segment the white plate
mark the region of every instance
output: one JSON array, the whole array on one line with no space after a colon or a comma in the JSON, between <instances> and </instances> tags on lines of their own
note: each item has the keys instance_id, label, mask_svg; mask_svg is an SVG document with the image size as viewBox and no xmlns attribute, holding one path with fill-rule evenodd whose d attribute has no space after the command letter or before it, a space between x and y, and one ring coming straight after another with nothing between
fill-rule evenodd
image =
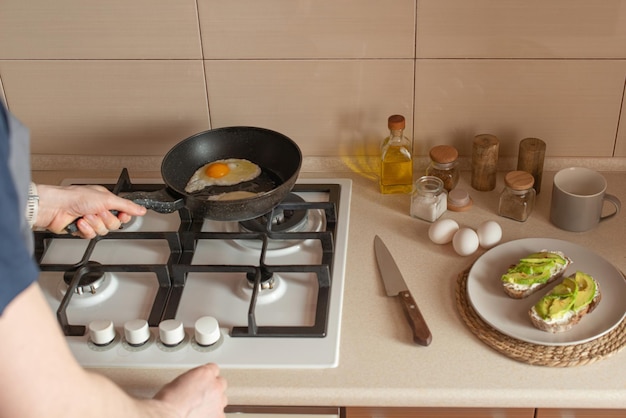
<instances>
[{"instance_id":1,"label":"white plate","mask_svg":"<svg viewBox=\"0 0 626 418\"><path fill-rule=\"evenodd\" d=\"M481 256L474 264L469 273L467 283L468 298L479 316L497 330L511 337L528 342L543 345L568 345L586 342L597 338L607 333L617 326L626 315L626 281L618 269L600 256L581 246L561 240L537 238L528 238L508 242L493 248ZM560 280L532 295L524 299L512 299L504 293L500 278L507 270L509 266L518 262L521 257L544 249L561 251L574 261L565 272L565 277L579 270L591 275L598 283L603 298L597 307L570 330L555 334L539 330L533 326L528 315L529 309Z\"/></svg>"}]
</instances>

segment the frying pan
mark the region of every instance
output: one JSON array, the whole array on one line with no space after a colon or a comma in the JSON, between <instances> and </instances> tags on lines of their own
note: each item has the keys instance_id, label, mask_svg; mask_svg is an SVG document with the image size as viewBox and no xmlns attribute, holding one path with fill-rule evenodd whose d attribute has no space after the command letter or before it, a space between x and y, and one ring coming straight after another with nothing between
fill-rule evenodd
<instances>
[{"instance_id":1,"label":"frying pan","mask_svg":"<svg viewBox=\"0 0 626 418\"><path fill-rule=\"evenodd\" d=\"M256 218L269 212L281 202L293 188L300 170L302 159L301 151L295 142L283 134L267 129L255 127L236 126L213 129L196 134L178 143L164 157L161 167L161 174L166 188L152 192L133 192L120 195L150 209L160 213L169 213L185 207L191 211L193 215L219 221L241 221ZM256 179L230 186L210 186L198 192L189 193L184 190L191 177L198 168L212 161L229 158L246 159L258 165L263 172ZM233 191L247 191L255 193L252 197L234 200L211 200L210 197ZM78 231L74 221L65 229L70 233Z\"/></svg>"}]
</instances>

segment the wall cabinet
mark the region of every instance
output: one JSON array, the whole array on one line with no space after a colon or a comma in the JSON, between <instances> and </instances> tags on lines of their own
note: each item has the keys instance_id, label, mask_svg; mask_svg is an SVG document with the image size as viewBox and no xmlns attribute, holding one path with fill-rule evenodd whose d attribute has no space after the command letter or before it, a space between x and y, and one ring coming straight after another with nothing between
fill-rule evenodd
<instances>
[{"instance_id":1,"label":"wall cabinet","mask_svg":"<svg viewBox=\"0 0 626 418\"><path fill-rule=\"evenodd\" d=\"M513 409L503 408L434 408L392 407L388 408L366 407L346 407L346 418L534 418L535 408L515 408Z\"/></svg>"},{"instance_id":2,"label":"wall cabinet","mask_svg":"<svg viewBox=\"0 0 626 418\"><path fill-rule=\"evenodd\" d=\"M615 418L619 417L621 418L626 417L626 410L616 409L559 409L539 408L537 411L536 418Z\"/></svg>"},{"instance_id":3,"label":"wall cabinet","mask_svg":"<svg viewBox=\"0 0 626 418\"><path fill-rule=\"evenodd\" d=\"M435 408L389 407L346 407L345 412L345 418L619 418L626 418L626 410L620 409L561 409L541 408L537 409L531 408L505 408Z\"/></svg>"},{"instance_id":4,"label":"wall cabinet","mask_svg":"<svg viewBox=\"0 0 626 418\"><path fill-rule=\"evenodd\" d=\"M321 407L313 406L309 407L291 406L236 406L228 405L225 410L225 414L226 418L342 418L342 408L336 407Z\"/></svg>"}]
</instances>

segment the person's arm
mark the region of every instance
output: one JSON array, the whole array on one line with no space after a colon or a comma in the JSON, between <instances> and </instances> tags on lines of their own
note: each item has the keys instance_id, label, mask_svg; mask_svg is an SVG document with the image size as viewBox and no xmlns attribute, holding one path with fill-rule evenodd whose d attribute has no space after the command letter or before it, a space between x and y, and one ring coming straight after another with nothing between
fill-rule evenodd
<instances>
[{"instance_id":1,"label":"person's arm","mask_svg":"<svg viewBox=\"0 0 626 418\"><path fill-rule=\"evenodd\" d=\"M2 340L0 351L0 408L2 416L23 418L49 416L61 416L65 418L82 417L174 417L178 418L195 416L210 417L224 417L226 381L219 375L219 368L214 365L201 366L182 375L166 386L152 399L143 400L132 398L105 377L85 370L75 361L47 304L38 285L34 283L8 305L0 318L0 333Z\"/></svg>"},{"instance_id":2,"label":"person's arm","mask_svg":"<svg viewBox=\"0 0 626 418\"><path fill-rule=\"evenodd\" d=\"M63 233L65 228L76 219L80 218L77 223L80 235L85 238L93 238L97 235L105 235L111 230L118 229L122 223L128 222L132 216L143 216L147 209L129 200L115 195L102 186L54 186L41 184L37 185L38 201L39 206L34 226L46 229L56 233ZM120 212L117 216L113 215L109 210L116 210Z\"/></svg>"}]
</instances>

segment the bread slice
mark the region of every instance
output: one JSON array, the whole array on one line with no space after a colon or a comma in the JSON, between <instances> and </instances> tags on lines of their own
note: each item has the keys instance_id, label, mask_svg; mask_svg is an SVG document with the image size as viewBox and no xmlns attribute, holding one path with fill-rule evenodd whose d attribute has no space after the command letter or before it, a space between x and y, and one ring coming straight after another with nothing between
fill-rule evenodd
<instances>
[{"instance_id":1,"label":"bread slice","mask_svg":"<svg viewBox=\"0 0 626 418\"><path fill-rule=\"evenodd\" d=\"M521 283L511 280L508 276L515 272L523 270L522 258L518 264L511 265L507 273L502 276L502 281L504 292L510 297L516 299L523 299L544 288L562 276L572 262L572 260L560 251L548 250L544 249L533 255L544 254L547 256L554 254L558 256L563 260L563 264L555 264L550 271L549 277L545 277L541 278L536 281L532 281L532 276L528 274L528 283Z\"/></svg>"},{"instance_id":2,"label":"bread slice","mask_svg":"<svg viewBox=\"0 0 626 418\"><path fill-rule=\"evenodd\" d=\"M542 299L529 310L529 314L532 324L537 328L544 331L552 333L557 333L564 332L570 329L580 322L582 318L593 311L598 305L602 299L602 295L598 283L590 275L585 275L595 282L595 290L592 299L584 305L577 308L569 309L555 317L542 317L538 311L537 306L546 298L554 298L554 289L543 297ZM581 272L578 272L568 278L572 278Z\"/></svg>"}]
</instances>

